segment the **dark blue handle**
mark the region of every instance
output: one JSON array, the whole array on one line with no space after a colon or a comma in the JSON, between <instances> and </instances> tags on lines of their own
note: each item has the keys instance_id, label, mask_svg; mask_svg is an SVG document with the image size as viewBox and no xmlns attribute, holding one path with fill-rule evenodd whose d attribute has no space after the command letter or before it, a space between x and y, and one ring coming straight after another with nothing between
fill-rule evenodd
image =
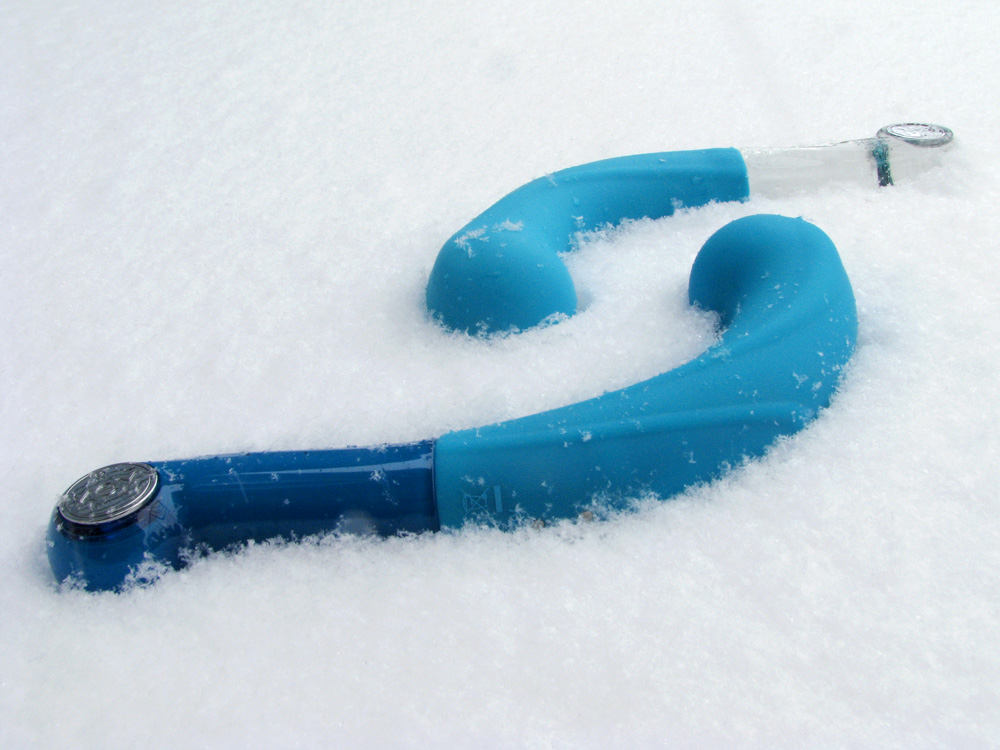
<instances>
[{"instance_id":1,"label":"dark blue handle","mask_svg":"<svg viewBox=\"0 0 1000 750\"><path fill-rule=\"evenodd\" d=\"M261 541L277 537L294 538L340 530L388 536L408 532L417 533L439 529L432 484L433 440L411 444L369 448L240 454L147 464L159 475L156 492L143 505L121 518L93 523L76 521L60 506L54 511L48 534L50 563L58 580L77 575L90 589L115 589L141 572L144 559L178 568L187 549L221 549L253 540Z\"/></svg>"}]
</instances>

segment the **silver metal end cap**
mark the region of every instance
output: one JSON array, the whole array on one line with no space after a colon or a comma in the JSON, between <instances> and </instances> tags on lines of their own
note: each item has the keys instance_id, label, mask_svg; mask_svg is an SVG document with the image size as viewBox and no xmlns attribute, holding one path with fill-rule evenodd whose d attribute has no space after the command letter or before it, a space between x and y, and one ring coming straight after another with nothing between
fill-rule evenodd
<instances>
[{"instance_id":1,"label":"silver metal end cap","mask_svg":"<svg viewBox=\"0 0 1000 750\"><path fill-rule=\"evenodd\" d=\"M159 486L159 475L153 467L144 463L120 463L103 467L89 473L72 484L61 497L58 507L59 513L69 522L82 525L94 526L123 519L137 512L147 505L155 496Z\"/></svg>"},{"instance_id":2,"label":"silver metal end cap","mask_svg":"<svg viewBox=\"0 0 1000 750\"><path fill-rule=\"evenodd\" d=\"M932 124L914 123L901 123L885 126L879 130L876 137L880 139L891 138L901 140L911 145L928 148L943 146L951 142L954 137L953 131L946 127Z\"/></svg>"}]
</instances>

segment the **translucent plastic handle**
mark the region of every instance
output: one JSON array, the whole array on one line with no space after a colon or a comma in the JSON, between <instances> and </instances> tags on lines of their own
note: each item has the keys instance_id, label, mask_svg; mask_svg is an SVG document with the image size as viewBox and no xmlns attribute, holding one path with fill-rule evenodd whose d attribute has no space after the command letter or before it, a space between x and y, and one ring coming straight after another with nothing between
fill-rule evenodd
<instances>
[{"instance_id":1,"label":"translucent plastic handle","mask_svg":"<svg viewBox=\"0 0 1000 750\"><path fill-rule=\"evenodd\" d=\"M837 184L848 184L864 186L886 186L911 180L942 163L942 157L955 137L950 129L938 125L907 123L887 126L879 130L875 137L816 146L786 148L740 149L746 165L752 196L780 197Z\"/></svg>"}]
</instances>

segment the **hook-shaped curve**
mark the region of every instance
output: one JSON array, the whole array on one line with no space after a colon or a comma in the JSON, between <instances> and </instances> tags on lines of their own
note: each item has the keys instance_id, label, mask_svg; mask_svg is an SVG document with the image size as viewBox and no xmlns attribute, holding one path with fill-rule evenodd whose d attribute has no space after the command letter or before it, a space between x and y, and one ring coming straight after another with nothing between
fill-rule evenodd
<instances>
[{"instance_id":1,"label":"hook-shaped curve","mask_svg":"<svg viewBox=\"0 0 1000 750\"><path fill-rule=\"evenodd\" d=\"M565 169L533 181L508 194L453 235L440 250L425 290L428 310L448 328L475 334L489 334L531 328L556 315L573 315L577 309L577 297L573 282L559 254L571 249L575 235L629 219L666 217L680 207L696 207L712 202L744 200L750 195L746 166L739 151L730 147L704 150L655 153L608 159Z\"/></svg>"},{"instance_id":2,"label":"hook-shaped curve","mask_svg":"<svg viewBox=\"0 0 1000 750\"><path fill-rule=\"evenodd\" d=\"M648 491L665 497L720 475L726 468L761 455L780 436L797 432L828 405L853 351L858 327L852 288L833 242L818 228L804 220L762 214L734 221L709 238L697 257L689 279L690 302L718 314L724 331L716 345L687 364L632 386L579 403L495 425L443 435L435 445L435 492L441 527L456 527L471 519L492 519L502 524L524 517L538 519L574 517L600 496L613 499Z\"/></svg>"}]
</instances>

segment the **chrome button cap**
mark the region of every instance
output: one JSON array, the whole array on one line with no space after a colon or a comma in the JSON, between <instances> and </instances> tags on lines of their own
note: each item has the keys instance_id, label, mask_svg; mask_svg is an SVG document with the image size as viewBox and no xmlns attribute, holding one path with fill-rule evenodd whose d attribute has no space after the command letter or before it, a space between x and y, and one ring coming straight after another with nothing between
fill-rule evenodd
<instances>
[{"instance_id":1,"label":"chrome button cap","mask_svg":"<svg viewBox=\"0 0 1000 750\"><path fill-rule=\"evenodd\" d=\"M58 505L59 512L69 522L82 525L98 525L122 519L140 510L155 497L159 484L158 472L151 466L144 463L118 463L100 468L77 480L63 495Z\"/></svg>"}]
</instances>

